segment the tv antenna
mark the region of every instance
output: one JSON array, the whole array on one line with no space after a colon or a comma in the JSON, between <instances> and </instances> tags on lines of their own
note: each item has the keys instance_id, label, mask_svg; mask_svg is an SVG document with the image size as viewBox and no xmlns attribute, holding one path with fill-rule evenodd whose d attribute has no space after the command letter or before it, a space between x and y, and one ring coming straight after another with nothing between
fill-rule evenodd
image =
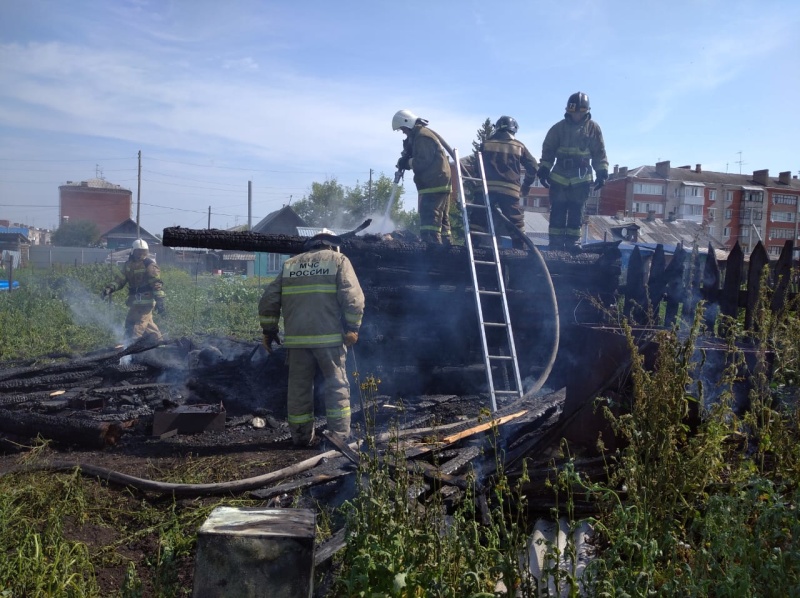
<instances>
[{"instance_id":1,"label":"tv antenna","mask_svg":"<svg viewBox=\"0 0 800 598\"><path fill-rule=\"evenodd\" d=\"M740 152L737 152L739 156L739 160L735 162L739 165L739 174L742 174L742 165L747 163L742 161L742 151L738 151Z\"/></svg>"},{"instance_id":2,"label":"tv antenna","mask_svg":"<svg viewBox=\"0 0 800 598\"><path fill-rule=\"evenodd\" d=\"M97 164L96 165L96 178L103 180L104 180L102 168Z\"/></svg>"}]
</instances>

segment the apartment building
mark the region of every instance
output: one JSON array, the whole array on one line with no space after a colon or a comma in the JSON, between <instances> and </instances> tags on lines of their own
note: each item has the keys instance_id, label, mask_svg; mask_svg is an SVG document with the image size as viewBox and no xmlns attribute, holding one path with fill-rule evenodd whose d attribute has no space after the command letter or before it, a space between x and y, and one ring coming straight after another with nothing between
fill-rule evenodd
<instances>
[{"instance_id":1,"label":"apartment building","mask_svg":"<svg viewBox=\"0 0 800 598\"><path fill-rule=\"evenodd\" d=\"M624 214L630 218L654 218L703 224L710 236L720 241L729 250L738 242L746 255L750 253L758 241L762 241L771 257L778 257L787 238L797 242L800 237L798 222L800 203L800 180L789 172L781 172L777 178L769 177L769 170L759 170L747 175L704 171L701 165L672 167L669 161L662 161L653 166L640 166L633 169L615 166L605 187L599 192L593 193L587 204L587 214L608 215ZM795 255L800 256L800 248Z\"/></svg>"}]
</instances>

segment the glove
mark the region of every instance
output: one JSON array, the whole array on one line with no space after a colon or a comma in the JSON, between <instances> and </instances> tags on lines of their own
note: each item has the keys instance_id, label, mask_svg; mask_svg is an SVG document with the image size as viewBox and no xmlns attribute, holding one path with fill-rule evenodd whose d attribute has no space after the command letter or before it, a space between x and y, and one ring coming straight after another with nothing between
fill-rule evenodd
<instances>
[{"instance_id":1,"label":"glove","mask_svg":"<svg viewBox=\"0 0 800 598\"><path fill-rule=\"evenodd\" d=\"M402 155L399 159L396 165L396 169L403 171L411 169L411 158L407 156Z\"/></svg>"},{"instance_id":2,"label":"glove","mask_svg":"<svg viewBox=\"0 0 800 598\"><path fill-rule=\"evenodd\" d=\"M598 190L604 186L606 181L608 178L608 171L604 170L600 170L596 172L597 176L597 179L594 186L594 190Z\"/></svg>"},{"instance_id":3,"label":"glove","mask_svg":"<svg viewBox=\"0 0 800 598\"><path fill-rule=\"evenodd\" d=\"M545 166L540 166L537 172L537 175L541 183L544 188L549 188L551 179L550 178L550 169Z\"/></svg>"},{"instance_id":4,"label":"glove","mask_svg":"<svg viewBox=\"0 0 800 598\"><path fill-rule=\"evenodd\" d=\"M163 297L159 297L155 299L155 305L156 313L163 315L166 315L166 310L165 306L164 299Z\"/></svg>"},{"instance_id":5,"label":"glove","mask_svg":"<svg viewBox=\"0 0 800 598\"><path fill-rule=\"evenodd\" d=\"M354 331L347 331L344 335L344 344L346 347L350 347L354 345L358 340L358 336L359 338L358 332Z\"/></svg>"},{"instance_id":6,"label":"glove","mask_svg":"<svg viewBox=\"0 0 800 598\"><path fill-rule=\"evenodd\" d=\"M263 336L262 343L268 353L273 354L272 343L274 342L280 346L281 342L278 336L278 329L264 329L263 332Z\"/></svg>"},{"instance_id":7,"label":"glove","mask_svg":"<svg viewBox=\"0 0 800 598\"><path fill-rule=\"evenodd\" d=\"M523 184L520 189L520 197L525 199L528 195L530 190L530 184Z\"/></svg>"}]
</instances>

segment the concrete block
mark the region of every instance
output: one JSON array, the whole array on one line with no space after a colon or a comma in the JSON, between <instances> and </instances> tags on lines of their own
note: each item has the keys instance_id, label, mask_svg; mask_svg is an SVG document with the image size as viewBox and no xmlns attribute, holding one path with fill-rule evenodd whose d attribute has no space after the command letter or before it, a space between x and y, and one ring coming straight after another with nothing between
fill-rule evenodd
<instances>
[{"instance_id":1,"label":"concrete block","mask_svg":"<svg viewBox=\"0 0 800 598\"><path fill-rule=\"evenodd\" d=\"M198 531L193 592L193 598L310 598L313 590L315 523L315 513L307 509L285 509L216 507Z\"/></svg>"}]
</instances>

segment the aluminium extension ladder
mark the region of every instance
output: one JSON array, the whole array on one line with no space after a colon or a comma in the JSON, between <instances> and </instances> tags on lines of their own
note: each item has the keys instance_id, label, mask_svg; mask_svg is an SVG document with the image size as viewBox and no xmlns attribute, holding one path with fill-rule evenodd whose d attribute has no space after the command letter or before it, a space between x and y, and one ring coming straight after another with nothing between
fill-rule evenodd
<instances>
[{"instance_id":1,"label":"aluminium extension ladder","mask_svg":"<svg viewBox=\"0 0 800 598\"><path fill-rule=\"evenodd\" d=\"M465 240L468 251L481 338L486 375L493 413L497 410L497 395L506 395L522 398L523 391L507 300L505 286L489 197L482 154L477 152L478 177L463 174L457 150L454 150L458 182L459 201L463 217ZM464 190L464 180L478 182L482 187L482 199L476 203L467 203ZM481 211L485 213L488 231L470 230L470 211ZM491 240L490 256L476 260L475 248L482 240ZM513 380L508 375L508 364L513 368ZM498 390L495 383L500 381L505 388ZM486 321L485 311L493 317L491 321ZM480 252L482 257L487 252Z\"/></svg>"}]
</instances>

